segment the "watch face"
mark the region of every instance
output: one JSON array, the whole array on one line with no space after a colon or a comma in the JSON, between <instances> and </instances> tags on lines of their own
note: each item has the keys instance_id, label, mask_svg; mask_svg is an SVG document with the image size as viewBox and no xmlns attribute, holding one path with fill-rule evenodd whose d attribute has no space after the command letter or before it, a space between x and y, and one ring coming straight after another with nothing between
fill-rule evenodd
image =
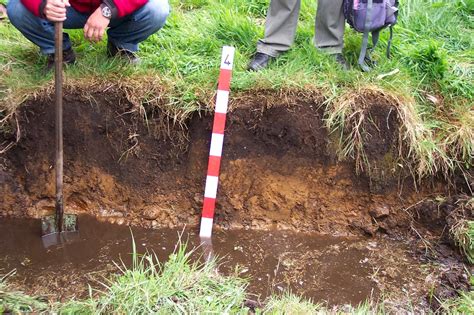
<instances>
[{"instance_id":1,"label":"watch face","mask_svg":"<svg viewBox=\"0 0 474 315\"><path fill-rule=\"evenodd\" d=\"M111 18L111 14L112 16L110 8L106 6L105 5L102 9L102 15L107 18Z\"/></svg>"}]
</instances>

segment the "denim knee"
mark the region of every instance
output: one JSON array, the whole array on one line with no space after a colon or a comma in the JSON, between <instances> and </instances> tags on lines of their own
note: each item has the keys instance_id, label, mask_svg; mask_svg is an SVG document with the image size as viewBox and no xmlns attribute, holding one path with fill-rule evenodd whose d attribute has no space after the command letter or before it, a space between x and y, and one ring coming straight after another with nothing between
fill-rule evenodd
<instances>
[{"instance_id":1,"label":"denim knee","mask_svg":"<svg viewBox=\"0 0 474 315\"><path fill-rule=\"evenodd\" d=\"M157 30L163 27L170 12L169 4L167 0L150 0L144 7L146 14L150 22L154 27Z\"/></svg>"},{"instance_id":2,"label":"denim knee","mask_svg":"<svg viewBox=\"0 0 474 315\"><path fill-rule=\"evenodd\" d=\"M20 0L9 0L7 4L7 14L10 21L17 29L22 30L27 23L28 25L28 21L27 17L31 14L23 5Z\"/></svg>"}]
</instances>

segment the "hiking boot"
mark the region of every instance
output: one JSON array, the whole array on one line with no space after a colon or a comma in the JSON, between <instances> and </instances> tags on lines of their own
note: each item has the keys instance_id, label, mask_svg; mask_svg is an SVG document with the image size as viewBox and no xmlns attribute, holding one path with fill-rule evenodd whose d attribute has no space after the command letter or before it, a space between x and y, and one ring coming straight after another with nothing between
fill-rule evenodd
<instances>
[{"instance_id":1,"label":"hiking boot","mask_svg":"<svg viewBox=\"0 0 474 315\"><path fill-rule=\"evenodd\" d=\"M140 59L134 52L121 48L118 47L114 44L109 41L107 44L107 55L112 58L117 57L118 57L124 60L133 65L135 65L139 64L141 60Z\"/></svg>"},{"instance_id":2,"label":"hiking boot","mask_svg":"<svg viewBox=\"0 0 474 315\"><path fill-rule=\"evenodd\" d=\"M334 54L335 61L339 64L344 71L348 71L350 68L349 64L347 62L342 53L336 53L338 54Z\"/></svg>"},{"instance_id":3,"label":"hiking boot","mask_svg":"<svg viewBox=\"0 0 474 315\"><path fill-rule=\"evenodd\" d=\"M270 61L271 61L276 58L260 52L257 52L249 63L248 68L249 71L258 71L263 69L267 67Z\"/></svg>"},{"instance_id":4,"label":"hiking boot","mask_svg":"<svg viewBox=\"0 0 474 315\"><path fill-rule=\"evenodd\" d=\"M63 50L63 64L68 65L70 65L75 64L76 60L76 56L74 51L72 48L65 50ZM55 59L55 55L54 53L52 54L48 54L45 69L45 73L49 73L54 67L55 66L55 62L54 57Z\"/></svg>"}]
</instances>

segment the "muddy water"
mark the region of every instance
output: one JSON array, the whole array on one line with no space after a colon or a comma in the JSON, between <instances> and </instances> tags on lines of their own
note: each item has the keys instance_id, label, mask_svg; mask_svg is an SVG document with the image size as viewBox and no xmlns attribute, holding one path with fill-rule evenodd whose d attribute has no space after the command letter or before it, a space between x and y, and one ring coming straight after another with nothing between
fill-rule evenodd
<instances>
[{"instance_id":1,"label":"muddy water","mask_svg":"<svg viewBox=\"0 0 474 315\"><path fill-rule=\"evenodd\" d=\"M369 248L356 245L367 240L342 238L274 231L266 231L236 230L232 231L216 231L211 246L202 246L197 250L201 253L212 249L212 253L222 258L222 264L218 269L225 274L235 270L236 266L240 266L241 276L250 278L249 292L255 295L254 298L262 300L268 295L289 289L317 301L326 301L332 304L352 303L356 304L371 296L379 293L376 284L371 278L372 268L367 262L371 253ZM17 272L9 280L26 291L43 295L53 293L51 298L56 299L85 296L87 289L87 283L97 286L96 279L116 271L113 261L119 262L121 258L126 264L130 264L131 235L128 227L99 222L90 217L80 217L80 233L66 242L55 244L48 243L40 238L40 222L36 220L10 219L0 219L0 274L5 274L12 270ZM178 239L179 230L165 229L156 230L132 228L139 252L154 250L162 261L173 251ZM190 229L184 231L182 239L188 239L191 246L198 246L200 241L196 230Z\"/></svg>"}]
</instances>

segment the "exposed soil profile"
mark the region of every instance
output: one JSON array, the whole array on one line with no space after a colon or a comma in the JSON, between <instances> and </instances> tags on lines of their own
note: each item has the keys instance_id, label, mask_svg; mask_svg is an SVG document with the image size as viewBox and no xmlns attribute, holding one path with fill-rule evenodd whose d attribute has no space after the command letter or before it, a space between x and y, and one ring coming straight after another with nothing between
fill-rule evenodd
<instances>
[{"instance_id":1,"label":"exposed soil profile","mask_svg":"<svg viewBox=\"0 0 474 315\"><path fill-rule=\"evenodd\" d=\"M337 162L323 120L322 100L301 95L282 97L272 94L258 94L237 98L228 117L215 223L222 227L249 227L263 229L272 227L335 234L374 234L378 231L390 232L406 224L406 213L402 210L417 202L428 194L446 192L443 183L429 185L415 193L409 181L401 188L394 183L388 183L383 192L374 191L367 176L356 176L352 162ZM146 120L120 93L107 96L99 93L86 98L72 91L64 99L65 195L66 211L91 214L119 224L129 223L146 227L196 225L199 221L212 123L212 115L196 114L182 124L177 124L161 110L153 109L146 112ZM4 156L0 176L3 200L0 214L38 218L54 210L54 109L52 99L45 97L28 101L17 114L20 131L20 142ZM374 127L368 127L370 138L365 149L368 157L379 162L397 143L397 117L383 100L372 99L374 106L370 111Z\"/></svg>"},{"instance_id":2,"label":"exposed soil profile","mask_svg":"<svg viewBox=\"0 0 474 315\"><path fill-rule=\"evenodd\" d=\"M402 240L417 260L436 263L439 268L428 282L436 288L431 292L442 299L456 296L458 290L466 290L470 287L461 255L455 251L446 231L456 197L434 206L426 201L438 195L451 195L455 192L441 180L430 179L415 188L412 179L395 174L388 169L399 144L399 119L391 104L382 98L372 95L362 106L371 123L365 126L364 151L370 162L378 168L377 172L357 174L354 161L338 162L334 149L334 136L325 128L323 98L299 94L281 95L266 91L249 95L238 95L233 99L227 121L215 223L221 230L247 229L262 230L288 230L340 236L389 235L391 240ZM200 219L213 116L202 110L179 124L164 111L153 107L135 107L122 92L82 94L68 90L64 102L65 212L91 215L101 220L121 225L127 224L149 228L197 227ZM51 98L43 96L26 102L16 113L10 129L0 133L0 143L19 140L17 144L0 157L0 216L38 218L54 212L54 106ZM432 241L433 247L427 247L426 241ZM474 213L466 214L474 219Z\"/></svg>"}]
</instances>

